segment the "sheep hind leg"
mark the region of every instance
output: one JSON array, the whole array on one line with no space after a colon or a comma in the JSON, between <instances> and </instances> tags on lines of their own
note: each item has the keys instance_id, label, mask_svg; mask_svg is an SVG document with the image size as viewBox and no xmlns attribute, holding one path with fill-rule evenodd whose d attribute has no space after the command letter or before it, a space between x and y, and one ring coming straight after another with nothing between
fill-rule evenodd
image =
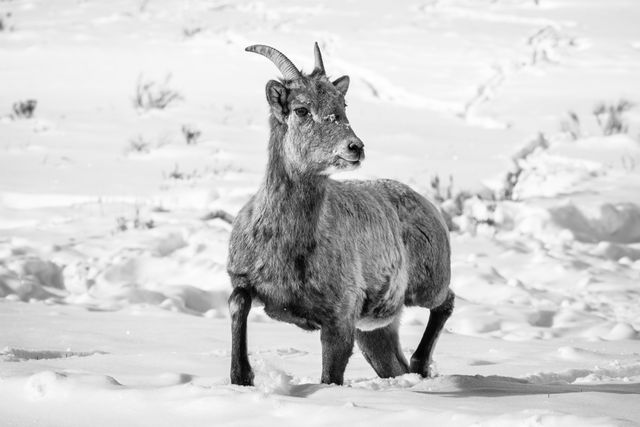
<instances>
[{"instance_id":1,"label":"sheep hind leg","mask_svg":"<svg viewBox=\"0 0 640 427\"><path fill-rule=\"evenodd\" d=\"M453 312L455 295L450 289L445 300L441 305L430 310L429 320L422 338L417 348L413 354L410 361L410 372L417 373L424 377L432 377L433 373L431 369L432 355L435 345L442 330L446 322Z\"/></svg>"},{"instance_id":2,"label":"sheep hind leg","mask_svg":"<svg viewBox=\"0 0 640 427\"><path fill-rule=\"evenodd\" d=\"M356 340L366 360L372 367L379 377L384 378L394 377L405 374L409 372L409 366L402 352L398 336L399 318L385 327L369 331L356 330Z\"/></svg>"}]
</instances>

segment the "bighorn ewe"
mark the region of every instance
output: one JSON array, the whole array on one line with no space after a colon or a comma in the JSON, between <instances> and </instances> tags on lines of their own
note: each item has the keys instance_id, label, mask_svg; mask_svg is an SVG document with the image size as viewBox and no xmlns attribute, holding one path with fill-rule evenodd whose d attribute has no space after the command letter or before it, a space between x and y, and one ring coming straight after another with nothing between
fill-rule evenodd
<instances>
[{"instance_id":1,"label":"bighorn ewe","mask_svg":"<svg viewBox=\"0 0 640 427\"><path fill-rule=\"evenodd\" d=\"M233 288L229 301L232 324L231 383L251 386L254 377L247 354L247 317L254 299L263 303L265 312L272 318L294 324L306 330L320 330L322 349L322 382L341 384L355 339L369 363L380 377L393 377L409 372L429 376L432 351L439 335L454 306L454 295L450 288L450 247L447 228L437 208L406 185L390 180L360 181L334 181L327 176L331 171L353 169L364 159L363 144L354 133L345 114L345 97L349 84L349 76L343 76L332 82L326 76L320 50L315 44L315 67L311 74L302 74L287 57L272 47L256 44L245 49L271 59L283 74L282 81L269 81L266 86L266 97L271 109L268 167L260 188L241 210L233 223L227 268ZM422 339L408 364L402 352L398 337L399 319L404 305L430 308L430 317Z\"/></svg>"}]
</instances>

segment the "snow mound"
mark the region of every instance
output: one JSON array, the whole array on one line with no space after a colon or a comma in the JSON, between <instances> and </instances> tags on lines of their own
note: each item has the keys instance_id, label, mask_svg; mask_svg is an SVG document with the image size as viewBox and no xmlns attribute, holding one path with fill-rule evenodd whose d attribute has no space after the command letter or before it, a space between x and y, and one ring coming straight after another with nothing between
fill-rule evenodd
<instances>
[{"instance_id":1,"label":"snow mound","mask_svg":"<svg viewBox=\"0 0 640 427\"><path fill-rule=\"evenodd\" d=\"M63 372L51 371L42 371L29 377L25 384L24 391L28 398L32 400L49 399L58 399L68 397L74 393L80 388L101 389L111 389L118 388L122 386L115 378L107 375L83 374L68 374Z\"/></svg>"},{"instance_id":2,"label":"snow mound","mask_svg":"<svg viewBox=\"0 0 640 427\"><path fill-rule=\"evenodd\" d=\"M42 300L56 297L59 293L58 291L65 288L62 270L58 265L51 261L47 261L34 257L28 257L24 259L20 256L17 260L13 260L4 264L0 263L0 297L7 297L24 301L35 300Z\"/></svg>"},{"instance_id":3,"label":"snow mound","mask_svg":"<svg viewBox=\"0 0 640 427\"><path fill-rule=\"evenodd\" d=\"M599 206L599 216L589 217L579 208L571 204L550 209L551 219L557 226L571 231L577 240L591 243L604 241L615 243L640 243L640 206L630 202L628 203L614 204L606 203Z\"/></svg>"},{"instance_id":4,"label":"snow mound","mask_svg":"<svg viewBox=\"0 0 640 427\"><path fill-rule=\"evenodd\" d=\"M532 374L525 377L524 380L534 384L564 384L585 383L608 382L638 382L640 379L640 362L622 363L615 360L602 367L597 366L592 369L572 369L559 373L547 372Z\"/></svg>"},{"instance_id":5,"label":"snow mound","mask_svg":"<svg viewBox=\"0 0 640 427\"><path fill-rule=\"evenodd\" d=\"M291 395L294 387L298 382L293 376L280 369L273 366L263 359L259 359L254 362L255 378L254 382L257 389L266 394Z\"/></svg>"},{"instance_id":6,"label":"snow mound","mask_svg":"<svg viewBox=\"0 0 640 427\"><path fill-rule=\"evenodd\" d=\"M53 302L78 304L106 309L116 309L131 305L154 305L173 311L216 317L226 314L230 287L224 265L226 260L226 245L221 235L226 236L227 229L189 229L168 227L149 230L133 230L115 234L111 238L114 249L106 248L104 242L85 242L72 246L54 246L44 249L36 249L28 241L12 240L0 245L6 256L0 263L0 297L23 301L42 300Z\"/></svg>"}]
</instances>

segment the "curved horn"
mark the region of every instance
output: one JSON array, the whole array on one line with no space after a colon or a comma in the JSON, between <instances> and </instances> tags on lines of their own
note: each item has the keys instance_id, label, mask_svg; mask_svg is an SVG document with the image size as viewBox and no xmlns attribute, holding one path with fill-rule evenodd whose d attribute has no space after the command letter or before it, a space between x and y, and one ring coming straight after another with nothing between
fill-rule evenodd
<instances>
[{"instance_id":1,"label":"curved horn","mask_svg":"<svg viewBox=\"0 0 640 427\"><path fill-rule=\"evenodd\" d=\"M319 46L317 42L315 42L314 48L315 66L314 68L319 71L324 75L325 71L323 62L322 57Z\"/></svg>"},{"instance_id":2,"label":"curved horn","mask_svg":"<svg viewBox=\"0 0 640 427\"><path fill-rule=\"evenodd\" d=\"M296 79L302 76L300 72L292 62L283 54L274 48L264 45L253 45L244 49L249 52L253 52L264 56L270 60L276 65L283 75L285 79L290 80Z\"/></svg>"}]
</instances>

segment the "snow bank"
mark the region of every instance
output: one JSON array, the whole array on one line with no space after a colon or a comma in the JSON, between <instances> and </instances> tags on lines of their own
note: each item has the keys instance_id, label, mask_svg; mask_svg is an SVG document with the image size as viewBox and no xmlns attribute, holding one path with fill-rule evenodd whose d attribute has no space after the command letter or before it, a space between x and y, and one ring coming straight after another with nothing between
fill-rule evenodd
<instances>
[{"instance_id":1,"label":"snow bank","mask_svg":"<svg viewBox=\"0 0 640 427\"><path fill-rule=\"evenodd\" d=\"M20 241L9 241L5 248L10 255L0 264L0 296L19 299L23 301L36 300L71 303L112 309L132 304L145 304L156 305L172 311L212 316L224 315L230 287L225 269L226 246L219 236L228 232L226 227L214 229L170 229L164 230L122 232L112 236L114 246L125 244L114 251L103 241L81 244L82 252L71 248L54 247L47 251L36 250Z\"/></svg>"}]
</instances>

